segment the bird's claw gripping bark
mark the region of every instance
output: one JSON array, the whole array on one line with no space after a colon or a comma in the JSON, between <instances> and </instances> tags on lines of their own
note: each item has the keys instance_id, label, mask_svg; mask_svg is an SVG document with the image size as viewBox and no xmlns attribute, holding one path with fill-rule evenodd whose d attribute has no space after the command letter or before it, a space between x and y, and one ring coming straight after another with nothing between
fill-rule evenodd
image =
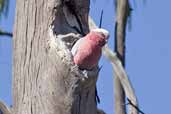
<instances>
[{"instance_id":1,"label":"bird's claw gripping bark","mask_svg":"<svg viewBox=\"0 0 171 114\"><path fill-rule=\"evenodd\" d=\"M83 73L84 78L88 78L88 74L87 70L81 70L82 75Z\"/></svg>"},{"instance_id":2,"label":"bird's claw gripping bark","mask_svg":"<svg viewBox=\"0 0 171 114\"><path fill-rule=\"evenodd\" d=\"M86 79L84 78L88 78L88 72L85 70L80 70L78 65L74 65L71 69L71 71L75 73L75 75L80 76L81 79L84 80Z\"/></svg>"},{"instance_id":3,"label":"bird's claw gripping bark","mask_svg":"<svg viewBox=\"0 0 171 114\"><path fill-rule=\"evenodd\" d=\"M78 65L76 65L76 64L71 67L71 72L75 74L73 75L79 76L82 81L83 81L91 77L91 78L95 76L99 73L99 67L96 67L91 70L87 70L85 69L81 70Z\"/></svg>"}]
</instances>

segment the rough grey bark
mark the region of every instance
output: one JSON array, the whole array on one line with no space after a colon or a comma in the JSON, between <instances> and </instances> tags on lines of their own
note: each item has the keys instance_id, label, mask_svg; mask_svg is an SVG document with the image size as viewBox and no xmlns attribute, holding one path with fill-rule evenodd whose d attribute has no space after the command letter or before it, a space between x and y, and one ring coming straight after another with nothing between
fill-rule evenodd
<instances>
[{"instance_id":1,"label":"rough grey bark","mask_svg":"<svg viewBox=\"0 0 171 114\"><path fill-rule=\"evenodd\" d=\"M115 51L117 54L117 55L121 61L123 66L125 66L125 35L127 19L129 14L129 5L128 0L116 0L116 15L115 32ZM126 114L125 97L125 93L122 86L120 79L119 80L118 76L115 76L114 82L115 86L114 87L115 103L115 113L118 114ZM117 75L116 73L115 75Z\"/></svg>"},{"instance_id":2,"label":"rough grey bark","mask_svg":"<svg viewBox=\"0 0 171 114\"><path fill-rule=\"evenodd\" d=\"M74 42L80 38L78 31L85 34L89 31L88 22L89 0L16 0L16 12L14 33L13 54L13 107L12 114L98 114L103 113L102 111L98 111L97 108L95 98L95 86L97 78L98 72L98 67L91 72L87 72L88 74L88 78L84 78L83 74L79 70L72 62L72 58L70 50Z\"/></svg>"}]
</instances>

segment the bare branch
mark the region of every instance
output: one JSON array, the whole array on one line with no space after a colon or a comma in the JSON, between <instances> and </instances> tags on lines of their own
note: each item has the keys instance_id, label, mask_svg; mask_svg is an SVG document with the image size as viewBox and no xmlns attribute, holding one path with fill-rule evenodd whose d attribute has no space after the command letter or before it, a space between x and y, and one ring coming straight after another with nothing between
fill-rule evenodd
<instances>
[{"instance_id":1,"label":"bare branch","mask_svg":"<svg viewBox=\"0 0 171 114\"><path fill-rule=\"evenodd\" d=\"M112 52L112 51L107 45L103 48L103 52L106 58L107 57L109 59L112 64L114 70L116 74L120 80L126 95L134 105L134 106L138 107L138 104L136 96L134 90L130 81L124 69L122 64L121 63L121 62L117 56L116 57L116 53ZM137 109L133 108L130 108L129 113L130 114L138 114L138 113Z\"/></svg>"},{"instance_id":2,"label":"bare branch","mask_svg":"<svg viewBox=\"0 0 171 114\"><path fill-rule=\"evenodd\" d=\"M6 104L1 101L0 102L0 110L1 112L2 110L3 114L11 114L11 112L9 108L5 105Z\"/></svg>"},{"instance_id":3,"label":"bare branch","mask_svg":"<svg viewBox=\"0 0 171 114\"><path fill-rule=\"evenodd\" d=\"M13 37L13 34L12 33L0 30L0 36L6 36Z\"/></svg>"},{"instance_id":4,"label":"bare branch","mask_svg":"<svg viewBox=\"0 0 171 114\"><path fill-rule=\"evenodd\" d=\"M116 14L115 31L115 38L114 36L115 42L115 51L117 55L117 56L120 60L121 63L124 68L125 64L125 45L126 29L127 21L129 14L130 16L129 4L128 0L115 0L116 2L115 6ZM126 114L126 108L124 104L125 104L125 91L123 89L123 84L121 84L121 80L118 77L120 76L116 76L114 80L114 87L115 105L115 113L120 114ZM115 75L117 75L117 73L115 70ZM130 113L133 114L135 113Z\"/></svg>"}]
</instances>

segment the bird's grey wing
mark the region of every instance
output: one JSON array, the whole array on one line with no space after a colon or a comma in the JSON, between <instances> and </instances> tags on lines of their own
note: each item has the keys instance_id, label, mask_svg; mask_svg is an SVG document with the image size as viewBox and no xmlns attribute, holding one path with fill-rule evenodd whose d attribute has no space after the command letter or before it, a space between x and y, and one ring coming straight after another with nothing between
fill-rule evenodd
<instances>
[{"instance_id":1,"label":"bird's grey wing","mask_svg":"<svg viewBox=\"0 0 171 114\"><path fill-rule=\"evenodd\" d=\"M75 56L80 45L84 42L84 38L82 38L78 40L74 45L71 50L72 55Z\"/></svg>"}]
</instances>

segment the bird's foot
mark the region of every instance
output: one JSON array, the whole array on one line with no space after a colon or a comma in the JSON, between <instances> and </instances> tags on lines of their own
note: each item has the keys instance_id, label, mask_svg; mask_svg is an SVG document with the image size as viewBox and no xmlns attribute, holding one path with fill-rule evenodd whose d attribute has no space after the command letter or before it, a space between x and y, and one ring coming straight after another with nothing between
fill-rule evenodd
<instances>
[{"instance_id":1,"label":"bird's foot","mask_svg":"<svg viewBox=\"0 0 171 114\"><path fill-rule=\"evenodd\" d=\"M86 80L84 79L88 78L88 71L86 70L81 70L80 71L79 66L75 65L71 68L71 72L74 72L76 74L74 75L80 76L82 80Z\"/></svg>"},{"instance_id":2,"label":"bird's foot","mask_svg":"<svg viewBox=\"0 0 171 114\"><path fill-rule=\"evenodd\" d=\"M80 69L78 65L74 65L73 67L72 65L71 72L72 72L77 76L78 76L82 79L80 80L84 80L83 81L89 78L90 77L98 76L97 75L99 72L99 68L97 67L91 70L81 69Z\"/></svg>"},{"instance_id":3,"label":"bird's foot","mask_svg":"<svg viewBox=\"0 0 171 114\"><path fill-rule=\"evenodd\" d=\"M83 73L84 78L88 78L88 71L86 70L81 70L82 75Z\"/></svg>"}]
</instances>

